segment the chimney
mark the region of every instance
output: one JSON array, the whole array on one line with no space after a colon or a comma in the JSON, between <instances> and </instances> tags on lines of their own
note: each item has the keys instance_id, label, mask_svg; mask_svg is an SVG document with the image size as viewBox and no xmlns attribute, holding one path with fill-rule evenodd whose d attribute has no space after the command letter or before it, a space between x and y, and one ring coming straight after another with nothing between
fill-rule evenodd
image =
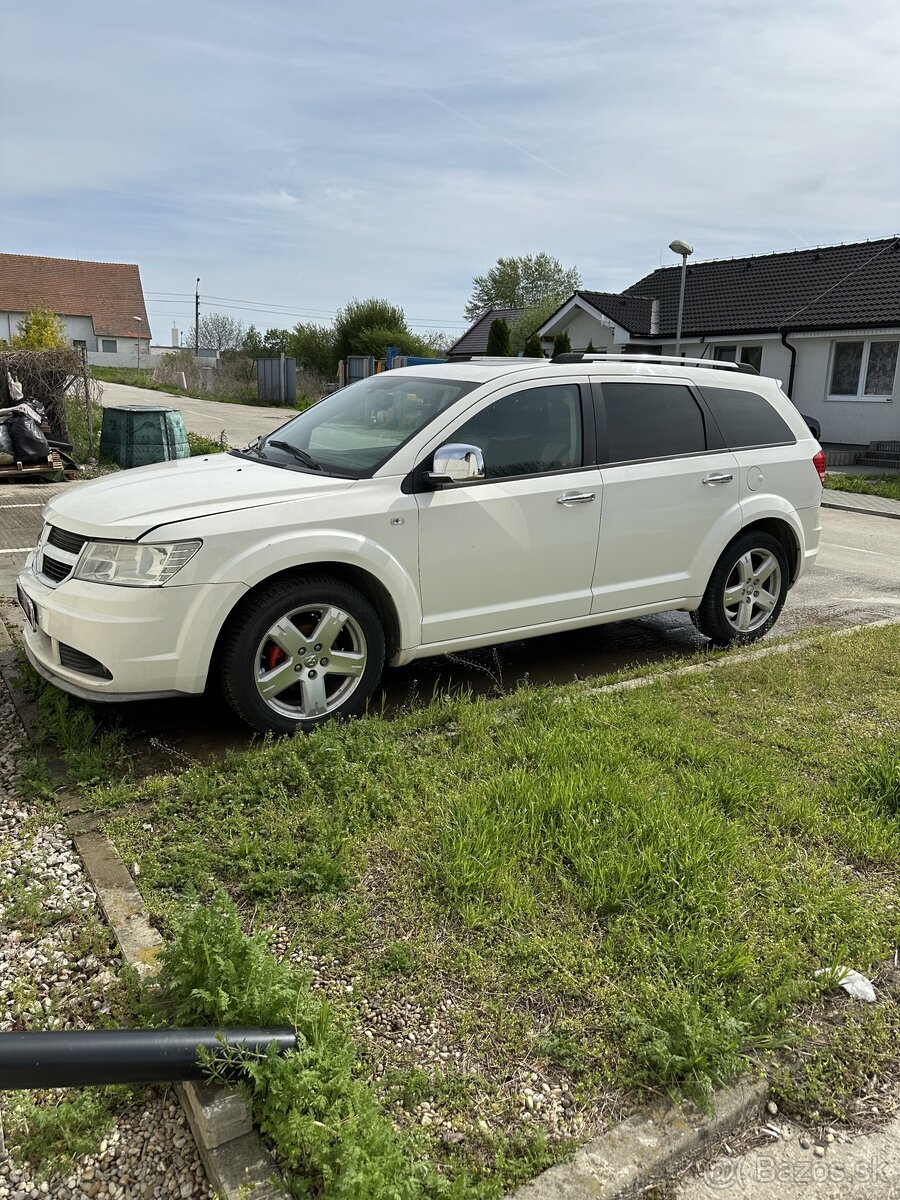
<instances>
[{"instance_id":1,"label":"chimney","mask_svg":"<svg viewBox=\"0 0 900 1200\"><path fill-rule=\"evenodd\" d=\"M650 336L659 335L659 300L655 298L651 300L650 329Z\"/></svg>"},{"instance_id":2,"label":"chimney","mask_svg":"<svg viewBox=\"0 0 900 1200\"><path fill-rule=\"evenodd\" d=\"M178 328L173 325L171 332L171 345L177 349L180 345L180 334Z\"/></svg>"}]
</instances>

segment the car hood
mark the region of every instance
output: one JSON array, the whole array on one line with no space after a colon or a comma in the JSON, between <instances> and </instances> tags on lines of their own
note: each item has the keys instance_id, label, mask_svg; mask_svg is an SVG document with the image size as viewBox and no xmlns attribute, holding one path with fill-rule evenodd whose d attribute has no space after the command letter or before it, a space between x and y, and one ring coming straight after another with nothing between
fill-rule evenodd
<instances>
[{"instance_id":1,"label":"car hood","mask_svg":"<svg viewBox=\"0 0 900 1200\"><path fill-rule=\"evenodd\" d=\"M301 498L346 491L356 480L276 467L228 454L216 454L125 470L75 486L50 500L44 511L44 521L92 538L136 539L160 526L248 508L271 505Z\"/></svg>"}]
</instances>

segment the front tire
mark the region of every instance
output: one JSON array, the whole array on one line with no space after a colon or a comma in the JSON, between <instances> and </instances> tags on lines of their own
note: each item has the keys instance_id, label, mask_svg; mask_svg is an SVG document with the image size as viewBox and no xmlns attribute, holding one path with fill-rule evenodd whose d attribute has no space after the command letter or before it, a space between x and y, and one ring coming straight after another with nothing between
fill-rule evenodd
<instances>
[{"instance_id":1,"label":"front tire","mask_svg":"<svg viewBox=\"0 0 900 1200\"><path fill-rule=\"evenodd\" d=\"M736 643L750 643L764 636L776 622L784 604L789 586L789 565L784 547L777 539L766 533L750 531L741 535L723 552L714 569L699 607L692 617L697 628L717 646L726 647Z\"/></svg>"},{"instance_id":2,"label":"front tire","mask_svg":"<svg viewBox=\"0 0 900 1200\"><path fill-rule=\"evenodd\" d=\"M328 720L355 715L363 709L381 677L385 655L385 635L375 609L363 593L337 578L317 577L276 581L252 596L239 611L226 636L221 663L221 686L227 702L244 721L261 732L287 734L312 728Z\"/></svg>"}]
</instances>

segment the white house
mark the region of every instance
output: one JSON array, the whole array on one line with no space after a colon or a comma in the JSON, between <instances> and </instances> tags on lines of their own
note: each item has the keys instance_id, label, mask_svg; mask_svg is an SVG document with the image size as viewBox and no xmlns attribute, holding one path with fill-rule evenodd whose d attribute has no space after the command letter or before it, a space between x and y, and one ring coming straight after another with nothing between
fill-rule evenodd
<instances>
[{"instance_id":1,"label":"white house","mask_svg":"<svg viewBox=\"0 0 900 1200\"><path fill-rule=\"evenodd\" d=\"M75 346L84 348L92 365L138 366L140 360L146 361L150 344L150 331L138 265L108 263L0 253L0 338L9 341L16 334L19 321L36 308L50 309L62 319L68 340Z\"/></svg>"},{"instance_id":2,"label":"white house","mask_svg":"<svg viewBox=\"0 0 900 1200\"><path fill-rule=\"evenodd\" d=\"M900 342L900 237L729 260L690 262L686 270L681 349L684 356L744 361L764 375L777 377L800 411L820 422L822 441L830 448L847 451L847 462L877 442L884 452L900 459L900 389L896 375ZM549 353L556 335L566 331L575 351L674 354L681 264L656 270L619 294L578 290L538 330Z\"/></svg>"}]
</instances>

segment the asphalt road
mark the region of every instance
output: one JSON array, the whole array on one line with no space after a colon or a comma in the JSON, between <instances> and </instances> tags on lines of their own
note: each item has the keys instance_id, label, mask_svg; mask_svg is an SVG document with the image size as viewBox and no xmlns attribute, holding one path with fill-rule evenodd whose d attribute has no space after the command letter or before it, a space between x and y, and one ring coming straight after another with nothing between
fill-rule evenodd
<instances>
[{"instance_id":1,"label":"asphalt road","mask_svg":"<svg viewBox=\"0 0 900 1200\"><path fill-rule=\"evenodd\" d=\"M180 409L188 430L217 440L223 433L227 444L237 447L244 446L261 434L269 433L296 414L292 409L243 405L196 399L116 383L102 382L102 403L104 407L116 407L126 405L139 405L143 407L162 406Z\"/></svg>"}]
</instances>

